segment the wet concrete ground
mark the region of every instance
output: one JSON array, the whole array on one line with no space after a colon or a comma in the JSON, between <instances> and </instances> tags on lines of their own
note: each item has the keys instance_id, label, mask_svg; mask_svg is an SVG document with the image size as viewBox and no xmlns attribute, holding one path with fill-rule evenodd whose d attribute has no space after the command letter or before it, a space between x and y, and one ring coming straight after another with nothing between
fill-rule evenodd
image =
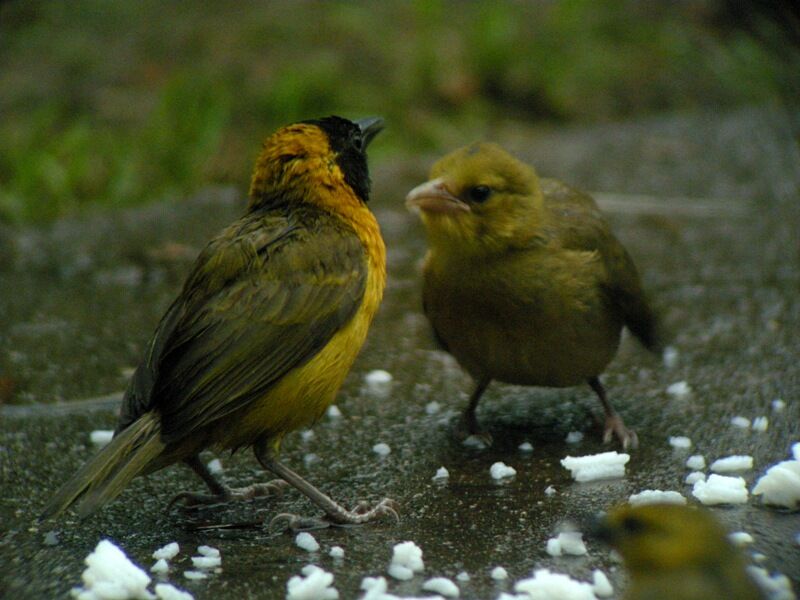
<instances>
[{"instance_id":1,"label":"wet concrete ground","mask_svg":"<svg viewBox=\"0 0 800 600\"><path fill-rule=\"evenodd\" d=\"M0 441L0 598L61 598L80 581L84 558L102 538L110 538L147 569L153 550L174 540L183 547L167 579L201 598L284 597L287 580L311 562L331 571L342 598L355 598L363 576L386 575L393 544L411 539L424 550L425 572L408 582L391 582L392 593L419 596L425 578L469 573L471 581L459 584L462 598L493 598L541 566L590 581L592 568L605 569L618 591L624 588L624 573L602 545L589 538L587 557L548 557L544 544L565 520L577 522L646 488L677 490L690 497L684 462L689 453L703 453L708 461L731 454L753 454L755 470L744 474L750 486L772 464L788 458L791 442L800 441L800 219L797 133L784 113L767 109L676 117L546 133L501 126L491 136L536 165L540 172L597 192L618 234L635 257L680 355L671 370L627 338L605 378L612 401L642 441L622 479L578 485L558 463L565 456L600 452L599 405L589 389L545 390L492 384L478 415L496 440L492 449L467 449L452 439L451 428L465 403L469 380L448 357L435 349L419 307L418 262L425 248L420 224L402 208L404 192L423 180L433 156L411 163L374 165L374 203L389 249L390 286L367 343L338 399L342 419L323 419L306 442L297 433L286 440L283 459L344 504L391 497L400 502L402 521L314 532L322 551L310 554L295 546L292 536L259 524L280 512L314 513L309 503L293 490L280 498L186 514L164 512L166 501L178 491L202 486L180 465L134 482L117 501L83 523L69 516L56 523L36 524L35 516L49 495L94 452L87 437L92 429L113 428L115 401L102 397L122 389L157 321L176 292L195 248L239 213L240 197L229 190L210 191L193 201L65 221L48 228L22 231L0 253ZM765 508L752 498L747 505L712 509L731 530L746 530L756 539L747 551L766 554L764 566L800 582L800 514ZM241 485L266 479L249 452L221 456L226 483ZM200 543L221 549L222 571L195 583L182 576ZM380 367L395 376L391 392L382 398L364 388L363 375ZM734 416L770 418L766 434L735 429L729 421ZM517 476L499 483L490 478L489 467L498 460L515 467ZM694 393L678 400L666 394L667 385L685 379ZM673 450L666 441L670 435L688 435L695 444L690 452ZM509 570L509 581L497 584L488 574L498 564ZM574 430L586 433L582 442L569 446L563 439ZM446 483L430 480L440 465L451 472ZM383 459L371 450L380 441L393 450ZM346 549L343 561L327 556L333 544ZM785 411L774 414L769 406L776 397L786 401ZM237 529L198 529L198 526L244 523ZM532 442L533 453L519 452L522 441ZM430 415L425 406L436 401L441 411Z\"/></svg>"}]
</instances>

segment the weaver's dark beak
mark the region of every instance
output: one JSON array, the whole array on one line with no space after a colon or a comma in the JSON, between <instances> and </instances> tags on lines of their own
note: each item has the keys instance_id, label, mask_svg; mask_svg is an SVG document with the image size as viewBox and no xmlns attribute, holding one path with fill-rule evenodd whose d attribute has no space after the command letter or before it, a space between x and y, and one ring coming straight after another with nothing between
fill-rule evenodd
<instances>
[{"instance_id":1,"label":"weaver's dark beak","mask_svg":"<svg viewBox=\"0 0 800 600\"><path fill-rule=\"evenodd\" d=\"M380 117L368 117L363 119L357 120L355 122L360 128L362 135L362 151L364 151L372 140L384 127L385 121Z\"/></svg>"}]
</instances>

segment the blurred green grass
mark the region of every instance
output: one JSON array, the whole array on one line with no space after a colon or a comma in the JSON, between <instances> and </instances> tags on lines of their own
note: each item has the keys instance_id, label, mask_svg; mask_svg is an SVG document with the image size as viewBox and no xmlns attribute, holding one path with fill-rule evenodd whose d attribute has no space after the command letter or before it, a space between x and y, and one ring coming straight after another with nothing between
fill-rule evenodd
<instances>
[{"instance_id":1,"label":"blurred green grass","mask_svg":"<svg viewBox=\"0 0 800 600\"><path fill-rule=\"evenodd\" d=\"M372 154L380 160L465 143L486 134L498 122L512 120L550 124L605 121L661 111L712 109L776 101L796 85L800 64L796 47L779 45L779 52L744 30L719 25L725 5L713 0L672 3L649 1L588 0L523 2L388 0L383 2L259 1L184 2L77 0L8 2L0 7L0 220L15 223L42 221L94 206L119 206L185 196L202 185L235 183L245 189L251 165L263 137L286 122L333 113L351 117L381 113L391 126ZM767 37L781 33L766 21L762 24Z\"/></svg>"}]
</instances>

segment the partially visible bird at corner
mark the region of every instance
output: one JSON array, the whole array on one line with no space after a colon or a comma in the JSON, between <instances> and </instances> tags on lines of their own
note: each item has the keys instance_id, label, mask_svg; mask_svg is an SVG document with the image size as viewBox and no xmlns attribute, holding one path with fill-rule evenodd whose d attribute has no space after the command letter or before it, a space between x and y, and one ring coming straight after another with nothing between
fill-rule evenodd
<instances>
[{"instance_id":1,"label":"partially visible bird at corner","mask_svg":"<svg viewBox=\"0 0 800 600\"><path fill-rule=\"evenodd\" d=\"M423 308L437 340L473 378L475 386L457 431L462 439L474 434L490 442L492 438L479 427L476 417L477 404L492 380L530 386L565 387L588 383L599 399L605 412L604 442L615 434L625 448L638 446L638 438L611 406L599 377L617 351L623 325L647 348L657 353L660 348L657 319L646 296L632 258L614 235L591 197L557 180L539 178L534 170L493 143L476 143L448 154L433 165L429 180L407 194L406 206L419 213L426 230L429 247L423 266Z\"/></svg>"},{"instance_id":2,"label":"partially visible bird at corner","mask_svg":"<svg viewBox=\"0 0 800 600\"><path fill-rule=\"evenodd\" d=\"M55 516L76 503L79 515L86 516L116 497L134 479L180 461L190 466L208 486L209 494L183 492L172 500L189 505L211 504L272 494L288 484L300 490L324 511L328 523L354 524L385 516L397 517L395 502L386 498L374 507L344 508L277 459L282 439L290 431L313 424L333 401L361 347L382 298L386 279L385 250L379 227L367 204L371 190L365 149L384 124L378 117L354 122L334 116L288 125L267 138L254 168L246 213L214 238L199 255L179 295L162 318L124 396L114 439L53 495L41 517ZM251 446L260 464L280 479L234 490L218 481L197 455L209 447L232 450ZM300 522L289 515L290 525Z\"/></svg>"}]
</instances>

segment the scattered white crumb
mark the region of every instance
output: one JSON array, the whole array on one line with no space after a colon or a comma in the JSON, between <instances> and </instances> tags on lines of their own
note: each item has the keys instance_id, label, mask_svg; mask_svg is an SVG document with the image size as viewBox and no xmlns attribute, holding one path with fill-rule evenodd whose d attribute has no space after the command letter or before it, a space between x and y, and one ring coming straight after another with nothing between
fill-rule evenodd
<instances>
[{"instance_id":1,"label":"scattered white crumb","mask_svg":"<svg viewBox=\"0 0 800 600\"><path fill-rule=\"evenodd\" d=\"M613 451L598 454L579 457L568 456L560 461L562 466L570 470L573 478L579 482L585 482L603 479L623 477L625 473L625 464L631 459L628 454Z\"/></svg>"},{"instance_id":2,"label":"scattered white crumb","mask_svg":"<svg viewBox=\"0 0 800 600\"><path fill-rule=\"evenodd\" d=\"M545 495L550 496L557 494L555 486L549 485L544 491Z\"/></svg>"},{"instance_id":3,"label":"scattered white crumb","mask_svg":"<svg viewBox=\"0 0 800 600\"><path fill-rule=\"evenodd\" d=\"M375 444L372 448L373 452L381 456L386 456L391 453L391 449L389 445L385 443L381 442Z\"/></svg>"},{"instance_id":4,"label":"scattered white crumb","mask_svg":"<svg viewBox=\"0 0 800 600\"><path fill-rule=\"evenodd\" d=\"M774 399L771 403L771 407L774 413L775 412L780 412L784 410L786 405L786 404L783 400L778 398L779 399Z\"/></svg>"},{"instance_id":5,"label":"scattered white crumb","mask_svg":"<svg viewBox=\"0 0 800 600\"><path fill-rule=\"evenodd\" d=\"M603 571L596 569L593 572L593 582L592 587L596 596L600 598L604 598L613 596L614 590L609 580Z\"/></svg>"},{"instance_id":6,"label":"scattered white crumb","mask_svg":"<svg viewBox=\"0 0 800 600\"><path fill-rule=\"evenodd\" d=\"M329 553L330 556L336 559L343 559L345 555L345 551L342 547L337 545L330 548Z\"/></svg>"},{"instance_id":7,"label":"scattered white crumb","mask_svg":"<svg viewBox=\"0 0 800 600\"><path fill-rule=\"evenodd\" d=\"M483 436L477 435L471 435L462 441L462 445L466 447L477 449L485 449L488 447L487 440Z\"/></svg>"},{"instance_id":8,"label":"scattered white crumb","mask_svg":"<svg viewBox=\"0 0 800 600\"><path fill-rule=\"evenodd\" d=\"M562 555L562 550L559 538L549 538L546 543L546 551L548 555L555 557Z\"/></svg>"},{"instance_id":9,"label":"scattered white crumb","mask_svg":"<svg viewBox=\"0 0 800 600\"><path fill-rule=\"evenodd\" d=\"M462 571L456 575L456 580L460 582L466 582L470 581L470 576L466 571Z\"/></svg>"},{"instance_id":10,"label":"scattered white crumb","mask_svg":"<svg viewBox=\"0 0 800 600\"><path fill-rule=\"evenodd\" d=\"M303 457L303 461L305 466L307 467L319 461L320 459L318 455L314 453L306 453Z\"/></svg>"},{"instance_id":11,"label":"scattered white crumb","mask_svg":"<svg viewBox=\"0 0 800 600\"><path fill-rule=\"evenodd\" d=\"M794 600L796 597L792 589L792 584L788 577L780 573L776 573L772 575L764 568L749 564L746 568L749 575L766 594L770 600Z\"/></svg>"},{"instance_id":12,"label":"scattered white crumb","mask_svg":"<svg viewBox=\"0 0 800 600\"><path fill-rule=\"evenodd\" d=\"M339 598L339 592L335 588L331 587L334 579L334 575L314 565L307 565L302 570L302 576L294 576L289 579L287 583L287 600L335 600Z\"/></svg>"},{"instance_id":13,"label":"scattered white crumb","mask_svg":"<svg viewBox=\"0 0 800 600\"><path fill-rule=\"evenodd\" d=\"M161 559L170 560L176 556L180 550L178 542L172 542L153 552L152 557L157 560Z\"/></svg>"},{"instance_id":14,"label":"scattered white crumb","mask_svg":"<svg viewBox=\"0 0 800 600\"><path fill-rule=\"evenodd\" d=\"M327 416L331 419L337 419L342 417L342 413L336 404L329 406L326 412Z\"/></svg>"},{"instance_id":15,"label":"scattered white crumb","mask_svg":"<svg viewBox=\"0 0 800 600\"><path fill-rule=\"evenodd\" d=\"M706 466L706 462L704 456L700 455L691 455L687 460L685 464L689 468L696 471L704 469Z\"/></svg>"},{"instance_id":16,"label":"scattered white crumb","mask_svg":"<svg viewBox=\"0 0 800 600\"><path fill-rule=\"evenodd\" d=\"M195 556L191 558L194 569L206 570L210 570L220 566L222 561L220 556Z\"/></svg>"},{"instance_id":17,"label":"scattered white crumb","mask_svg":"<svg viewBox=\"0 0 800 600\"><path fill-rule=\"evenodd\" d=\"M491 477L496 480L509 477L516 475L516 470L502 462L496 462L490 466L490 471Z\"/></svg>"},{"instance_id":18,"label":"scattered white crumb","mask_svg":"<svg viewBox=\"0 0 800 600\"><path fill-rule=\"evenodd\" d=\"M692 493L703 505L725 504L742 504L747 502L748 492L744 479L740 477L733 477L711 474L706 481L698 481L694 483Z\"/></svg>"},{"instance_id":19,"label":"scattered white crumb","mask_svg":"<svg viewBox=\"0 0 800 600\"><path fill-rule=\"evenodd\" d=\"M526 593L530 599L564 600L595 600L596 597L591 584L575 580L564 574L553 573L546 569L536 569L532 578L524 579L517 582L514 587L514 591Z\"/></svg>"},{"instance_id":20,"label":"scattered white crumb","mask_svg":"<svg viewBox=\"0 0 800 600\"><path fill-rule=\"evenodd\" d=\"M90 433L90 440L92 444L99 447L103 447L107 445L112 439L114 434L114 430L95 430Z\"/></svg>"},{"instance_id":21,"label":"scattered white crumb","mask_svg":"<svg viewBox=\"0 0 800 600\"><path fill-rule=\"evenodd\" d=\"M759 552L755 552L751 554L751 556L752 560L756 563L760 564L765 562L766 561L768 557L764 554Z\"/></svg>"},{"instance_id":22,"label":"scattered white crumb","mask_svg":"<svg viewBox=\"0 0 800 600\"><path fill-rule=\"evenodd\" d=\"M501 566L497 566L492 569L490 574L491 578L496 581L500 581L508 579L508 574L506 569Z\"/></svg>"},{"instance_id":23,"label":"scattered white crumb","mask_svg":"<svg viewBox=\"0 0 800 600\"><path fill-rule=\"evenodd\" d=\"M299 532L295 538L295 544L300 548L309 552L317 552L320 548L320 546L316 539L308 532Z\"/></svg>"},{"instance_id":24,"label":"scattered white crumb","mask_svg":"<svg viewBox=\"0 0 800 600\"><path fill-rule=\"evenodd\" d=\"M425 405L425 410L426 414L431 415L438 413L440 411L441 407L439 403L435 401L432 401Z\"/></svg>"},{"instance_id":25,"label":"scattered white crumb","mask_svg":"<svg viewBox=\"0 0 800 600\"><path fill-rule=\"evenodd\" d=\"M770 467L764 475L760 477L753 489L753 494L761 496L762 501L766 504L794 509L800 506L800 443L794 443L792 448L793 459L780 462Z\"/></svg>"},{"instance_id":26,"label":"scattered white crumb","mask_svg":"<svg viewBox=\"0 0 800 600\"><path fill-rule=\"evenodd\" d=\"M634 506L649 504L674 504L685 505L687 502L686 498L678 492L674 491L650 490L644 490L644 491L634 494L629 497L628 503Z\"/></svg>"},{"instance_id":27,"label":"scattered white crumb","mask_svg":"<svg viewBox=\"0 0 800 600\"><path fill-rule=\"evenodd\" d=\"M550 538L547 543L546 552L552 556L560 556L562 553L577 556L585 555L587 551L585 544L582 539L582 532L560 532L556 538Z\"/></svg>"},{"instance_id":28,"label":"scattered white crumb","mask_svg":"<svg viewBox=\"0 0 800 600\"><path fill-rule=\"evenodd\" d=\"M741 416L734 416L731 420L731 425L738 428L745 429L750 429L751 423L749 419L745 417Z\"/></svg>"},{"instance_id":29,"label":"scattered white crumb","mask_svg":"<svg viewBox=\"0 0 800 600\"><path fill-rule=\"evenodd\" d=\"M734 455L715 460L710 466L711 470L718 473L722 473L746 470L751 470L753 467L753 460L752 456L746 455Z\"/></svg>"},{"instance_id":30,"label":"scattered white crumb","mask_svg":"<svg viewBox=\"0 0 800 600\"><path fill-rule=\"evenodd\" d=\"M156 597L160 600L194 600L193 595L168 583L159 583L155 585Z\"/></svg>"},{"instance_id":31,"label":"scattered white crumb","mask_svg":"<svg viewBox=\"0 0 800 600\"><path fill-rule=\"evenodd\" d=\"M306 443L310 441L310 440L314 438L315 434L313 430L308 429L300 432L300 434L302 441Z\"/></svg>"},{"instance_id":32,"label":"scattered white crumb","mask_svg":"<svg viewBox=\"0 0 800 600\"><path fill-rule=\"evenodd\" d=\"M663 364L667 369L671 369L677 366L678 359L679 355L678 349L672 346L668 346L664 348L662 356Z\"/></svg>"},{"instance_id":33,"label":"scattered white crumb","mask_svg":"<svg viewBox=\"0 0 800 600\"><path fill-rule=\"evenodd\" d=\"M207 465L209 472L215 475L223 472L223 468L221 460L219 458L215 458L208 462Z\"/></svg>"},{"instance_id":34,"label":"scattered white crumb","mask_svg":"<svg viewBox=\"0 0 800 600\"><path fill-rule=\"evenodd\" d=\"M83 588L77 588L73 591L73 595L79 598L102 599L118 599L122 600L130 598L149 600L155 597L147 589L151 579L146 572L130 561L124 552L109 540L101 540L85 560L87 567L82 574Z\"/></svg>"},{"instance_id":35,"label":"scattered white crumb","mask_svg":"<svg viewBox=\"0 0 800 600\"><path fill-rule=\"evenodd\" d=\"M425 581L422 587L423 590L434 592L450 598L456 598L460 596L460 591L456 584L448 578L442 577L435 577Z\"/></svg>"},{"instance_id":36,"label":"scattered white crumb","mask_svg":"<svg viewBox=\"0 0 800 600\"><path fill-rule=\"evenodd\" d=\"M526 442L521 443L518 447L518 449L522 452L532 452L534 448L532 444L531 443L526 441Z\"/></svg>"},{"instance_id":37,"label":"scattered white crumb","mask_svg":"<svg viewBox=\"0 0 800 600\"><path fill-rule=\"evenodd\" d=\"M197 547L197 551L201 556L210 557L220 557L220 552L217 548L206 545L201 545Z\"/></svg>"},{"instance_id":38,"label":"scattered white crumb","mask_svg":"<svg viewBox=\"0 0 800 600\"><path fill-rule=\"evenodd\" d=\"M364 381L367 391L372 394L378 396L387 396L390 392L392 387L393 377L388 371L377 369L369 372L364 376Z\"/></svg>"},{"instance_id":39,"label":"scattered white crumb","mask_svg":"<svg viewBox=\"0 0 800 600\"><path fill-rule=\"evenodd\" d=\"M443 466L438 468L435 474L432 478L434 481L448 479L449 477L449 471Z\"/></svg>"},{"instance_id":40,"label":"scattered white crumb","mask_svg":"<svg viewBox=\"0 0 800 600\"><path fill-rule=\"evenodd\" d=\"M768 417L764 416L754 417L752 424L752 429L757 432L762 433L767 431L769 425L769 421Z\"/></svg>"},{"instance_id":41,"label":"scattered white crumb","mask_svg":"<svg viewBox=\"0 0 800 600\"><path fill-rule=\"evenodd\" d=\"M728 539L734 544L741 547L754 542L754 538L749 533L742 531L737 532L733 532L728 534Z\"/></svg>"},{"instance_id":42,"label":"scattered white crumb","mask_svg":"<svg viewBox=\"0 0 800 600\"><path fill-rule=\"evenodd\" d=\"M360 589L364 590L365 594L361 600L394 600L393 596L387 594L388 584L384 577L364 577L361 582Z\"/></svg>"},{"instance_id":43,"label":"scattered white crumb","mask_svg":"<svg viewBox=\"0 0 800 600\"><path fill-rule=\"evenodd\" d=\"M45 534L44 539L44 544L48 546L55 546L59 544L59 539L57 531L50 531Z\"/></svg>"},{"instance_id":44,"label":"scattered white crumb","mask_svg":"<svg viewBox=\"0 0 800 600\"><path fill-rule=\"evenodd\" d=\"M692 391L690 385L685 381L681 381L670 384L665 391L670 395L676 398L682 398L690 395Z\"/></svg>"},{"instance_id":45,"label":"scattered white crumb","mask_svg":"<svg viewBox=\"0 0 800 600\"><path fill-rule=\"evenodd\" d=\"M705 473L699 471L695 471L688 474L685 479L685 483L691 485L698 481L705 481L706 477Z\"/></svg>"},{"instance_id":46,"label":"scattered white crumb","mask_svg":"<svg viewBox=\"0 0 800 600\"><path fill-rule=\"evenodd\" d=\"M150 569L151 572L159 574L166 574L169 570L169 564L165 559L161 558L156 561Z\"/></svg>"},{"instance_id":47,"label":"scattered white crumb","mask_svg":"<svg viewBox=\"0 0 800 600\"><path fill-rule=\"evenodd\" d=\"M184 571L184 578L191 580L200 580L205 579L209 576L205 572L192 570L188 570Z\"/></svg>"},{"instance_id":48,"label":"scattered white crumb","mask_svg":"<svg viewBox=\"0 0 800 600\"><path fill-rule=\"evenodd\" d=\"M393 548L393 553L391 562L388 573L396 579L403 580L407 580L412 578L415 572L420 572L424 570L423 554L421 549L412 541L407 541L395 545Z\"/></svg>"},{"instance_id":49,"label":"scattered white crumb","mask_svg":"<svg viewBox=\"0 0 800 600\"><path fill-rule=\"evenodd\" d=\"M584 435L581 431L573 431L568 433L565 439L566 443L573 444L579 443L583 439Z\"/></svg>"},{"instance_id":50,"label":"scattered white crumb","mask_svg":"<svg viewBox=\"0 0 800 600\"><path fill-rule=\"evenodd\" d=\"M402 565L392 563L389 566L387 573L393 578L402 581L406 581L412 579L414 575L414 571L409 568Z\"/></svg>"},{"instance_id":51,"label":"scattered white crumb","mask_svg":"<svg viewBox=\"0 0 800 600\"><path fill-rule=\"evenodd\" d=\"M674 448L685 449L691 448L692 442L690 438L685 436L670 436L668 440L670 445Z\"/></svg>"}]
</instances>

